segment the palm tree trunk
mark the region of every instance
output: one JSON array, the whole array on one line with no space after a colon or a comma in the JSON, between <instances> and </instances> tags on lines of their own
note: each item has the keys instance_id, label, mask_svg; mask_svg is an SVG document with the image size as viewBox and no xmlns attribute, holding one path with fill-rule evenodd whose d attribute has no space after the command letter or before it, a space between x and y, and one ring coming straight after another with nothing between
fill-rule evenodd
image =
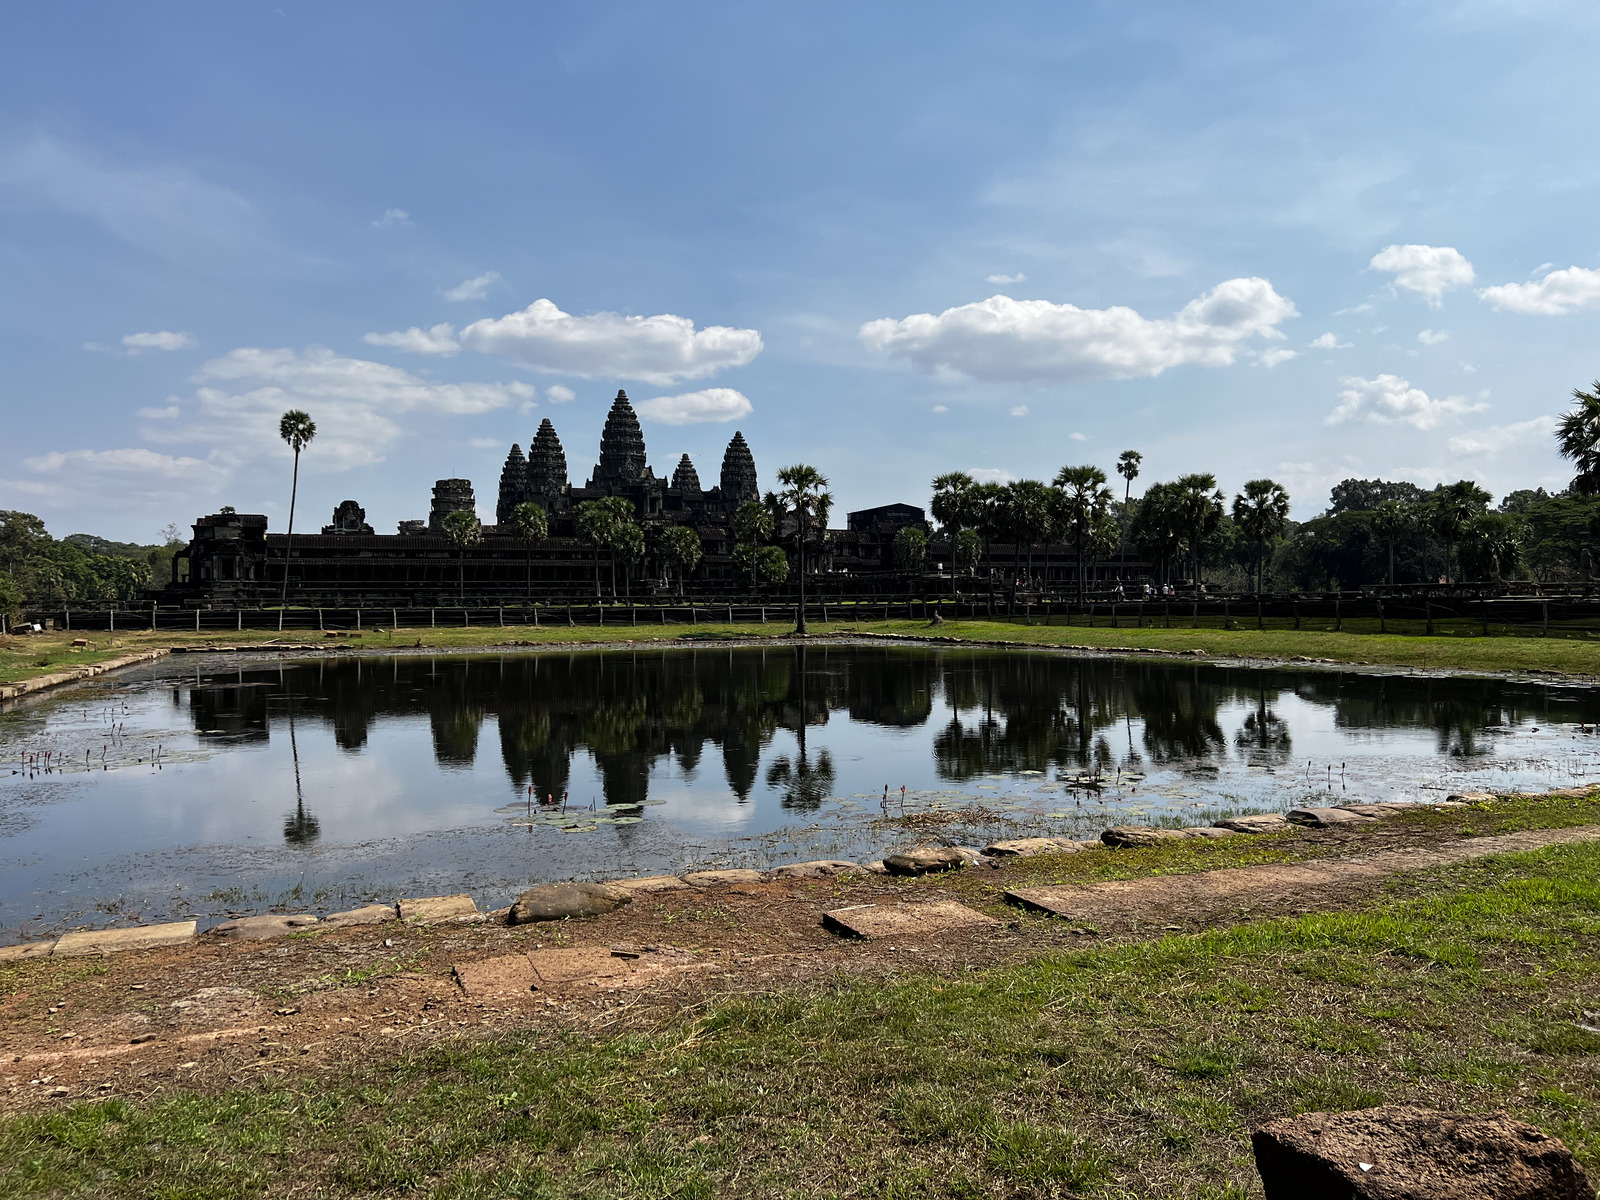
<instances>
[{"instance_id":1,"label":"palm tree trunk","mask_svg":"<svg viewBox=\"0 0 1600 1200\"><path fill-rule=\"evenodd\" d=\"M798 579L797 634L806 635L808 631L806 622L805 603L805 535L804 508L802 503L797 509L798 542L797 547Z\"/></svg>"},{"instance_id":2,"label":"palm tree trunk","mask_svg":"<svg viewBox=\"0 0 1600 1200\"><path fill-rule=\"evenodd\" d=\"M281 602L280 608L286 607L289 578L289 571L292 542L293 523L297 493L298 460L299 450L294 451L294 464L292 478L291 503L285 546L285 560Z\"/></svg>"}]
</instances>

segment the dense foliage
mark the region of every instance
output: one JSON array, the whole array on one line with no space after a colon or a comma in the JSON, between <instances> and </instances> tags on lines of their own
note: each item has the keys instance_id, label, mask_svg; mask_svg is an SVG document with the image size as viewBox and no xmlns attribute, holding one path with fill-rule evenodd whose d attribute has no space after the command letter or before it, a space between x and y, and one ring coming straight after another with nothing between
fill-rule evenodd
<instances>
[{"instance_id":1,"label":"dense foliage","mask_svg":"<svg viewBox=\"0 0 1600 1200\"><path fill-rule=\"evenodd\" d=\"M59 540L52 537L39 517L25 512L0 510L0 609L11 616L23 602L75 601L134 602L152 581L163 582L169 577L172 554L181 544L175 527L168 526L162 546L114 542L91 534L71 534Z\"/></svg>"}]
</instances>

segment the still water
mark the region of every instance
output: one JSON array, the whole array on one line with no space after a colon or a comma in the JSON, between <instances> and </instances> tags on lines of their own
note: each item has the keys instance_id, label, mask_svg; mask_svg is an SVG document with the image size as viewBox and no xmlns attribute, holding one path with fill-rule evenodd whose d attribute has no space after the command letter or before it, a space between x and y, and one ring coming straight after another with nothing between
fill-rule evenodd
<instances>
[{"instance_id":1,"label":"still water","mask_svg":"<svg viewBox=\"0 0 1600 1200\"><path fill-rule=\"evenodd\" d=\"M1593 689L1550 684L1317 669L1258 668L1063 654L834 645L454 656L184 657L74 689L0 715L0 941L65 927L291 908L328 910L380 898L470 890L483 907L499 907L530 882L832 857L873 858L898 845L1049 833L1085 837L1121 820L1204 824L1224 813L1283 810L1310 801L1433 799L1471 787L1547 787L1600 777L1600 697Z\"/></svg>"}]
</instances>

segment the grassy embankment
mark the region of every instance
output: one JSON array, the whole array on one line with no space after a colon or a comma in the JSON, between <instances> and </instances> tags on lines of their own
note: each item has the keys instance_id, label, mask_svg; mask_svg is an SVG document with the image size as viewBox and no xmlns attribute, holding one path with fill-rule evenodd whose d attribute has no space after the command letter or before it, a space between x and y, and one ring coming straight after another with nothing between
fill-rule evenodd
<instances>
[{"instance_id":1,"label":"grassy embankment","mask_svg":"<svg viewBox=\"0 0 1600 1200\"><path fill-rule=\"evenodd\" d=\"M1504 1109L1561 1137L1593 1171L1600 1154L1600 1037L1584 1029L1600 967L1600 846L1585 843L1401 878L1383 900L1358 910L1279 919L1057 954L1005 967L937 975L912 965L886 979L837 979L734 1000L623 1033L537 1032L374 1056L314 1078L290 1076L206 1095L180 1091L142 1103L112 1099L0 1123L0 1195L248 1196L426 1194L449 1197L825 1196L958 1197L1029 1195L1231 1198L1257 1194L1247 1141L1251 1125L1293 1112L1398 1101L1482 1112Z\"/></svg>"},{"instance_id":2,"label":"grassy embankment","mask_svg":"<svg viewBox=\"0 0 1600 1200\"><path fill-rule=\"evenodd\" d=\"M942 637L974 641L1011 641L1040 646L1079 645L1111 649L1200 650L1209 655L1263 660L1301 657L1394 666L1501 672L1538 671L1577 675L1600 674L1600 644L1569 638L1442 636L1432 638L1367 632L1351 620L1342 633L1325 630L1186 628L1113 628L982 620L951 621L933 630L923 621L813 622L815 634L860 632ZM344 645L370 650L413 645L466 649L512 642L545 645L653 640L780 637L792 632L792 625L775 621L765 624L638 625L436 628L367 631L359 642L328 639L318 632L168 632L152 633L58 632L0 639L0 683L10 683L77 665L94 664L133 650L157 646L251 645L269 642L311 646ZM82 636L88 647L73 650L71 642Z\"/></svg>"}]
</instances>

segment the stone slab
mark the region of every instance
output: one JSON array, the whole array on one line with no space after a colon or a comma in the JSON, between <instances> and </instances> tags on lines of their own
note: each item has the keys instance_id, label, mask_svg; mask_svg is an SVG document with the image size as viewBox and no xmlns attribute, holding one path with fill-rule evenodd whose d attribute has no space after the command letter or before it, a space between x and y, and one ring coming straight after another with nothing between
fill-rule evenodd
<instances>
[{"instance_id":1,"label":"stone slab","mask_svg":"<svg viewBox=\"0 0 1600 1200\"><path fill-rule=\"evenodd\" d=\"M321 920L322 927L342 927L377 924L398 919L395 905L373 904L358 908L329 914Z\"/></svg>"},{"instance_id":2,"label":"stone slab","mask_svg":"<svg viewBox=\"0 0 1600 1200\"><path fill-rule=\"evenodd\" d=\"M1492 803L1498 798L1491 793L1480 791L1470 791L1462 793L1452 794L1447 797L1448 802L1471 804L1476 803Z\"/></svg>"},{"instance_id":3,"label":"stone slab","mask_svg":"<svg viewBox=\"0 0 1600 1200\"><path fill-rule=\"evenodd\" d=\"M486 1001L528 997L532 992L535 980L534 970L527 953L517 953L474 962L453 964L453 973L457 983L469 999Z\"/></svg>"},{"instance_id":4,"label":"stone slab","mask_svg":"<svg viewBox=\"0 0 1600 1200\"><path fill-rule=\"evenodd\" d=\"M1375 819L1385 819L1398 815L1416 806L1391 803L1352 803L1335 806L1340 810Z\"/></svg>"},{"instance_id":5,"label":"stone slab","mask_svg":"<svg viewBox=\"0 0 1600 1200\"><path fill-rule=\"evenodd\" d=\"M1042 838L1029 838L1007 839L995 842L984 848L984 854L994 857L1028 857L1045 854L1075 853L1081 851L1082 846L1075 841Z\"/></svg>"},{"instance_id":6,"label":"stone slab","mask_svg":"<svg viewBox=\"0 0 1600 1200\"><path fill-rule=\"evenodd\" d=\"M22 943L18 945L0 947L0 963L16 961L33 958L50 956L57 942L51 941Z\"/></svg>"},{"instance_id":7,"label":"stone slab","mask_svg":"<svg viewBox=\"0 0 1600 1200\"><path fill-rule=\"evenodd\" d=\"M689 889L690 885L678 877L670 875L615 880L609 881L612 885L636 894L645 894Z\"/></svg>"},{"instance_id":8,"label":"stone slab","mask_svg":"<svg viewBox=\"0 0 1600 1200\"><path fill-rule=\"evenodd\" d=\"M995 919L953 901L936 901L913 904L872 905L855 906L823 913L823 923L830 931L867 940L875 940L887 937L918 937L957 929L998 924Z\"/></svg>"},{"instance_id":9,"label":"stone slab","mask_svg":"<svg viewBox=\"0 0 1600 1200\"><path fill-rule=\"evenodd\" d=\"M84 956L183 944L191 941L196 937L197 921L188 921L121 929L79 931L65 935L55 944L53 955L59 957Z\"/></svg>"},{"instance_id":10,"label":"stone slab","mask_svg":"<svg viewBox=\"0 0 1600 1200\"><path fill-rule=\"evenodd\" d=\"M1086 894L1082 888L1065 886L1039 886L1010 889L1004 893L1005 902L1033 911L1061 917L1074 917Z\"/></svg>"},{"instance_id":11,"label":"stone slab","mask_svg":"<svg viewBox=\"0 0 1600 1200\"><path fill-rule=\"evenodd\" d=\"M779 866L772 871L773 878L782 880L827 878L850 872L863 872L863 868L855 862L843 860L816 860L808 862Z\"/></svg>"},{"instance_id":12,"label":"stone slab","mask_svg":"<svg viewBox=\"0 0 1600 1200\"><path fill-rule=\"evenodd\" d=\"M894 875L913 876L960 868L983 857L978 851L967 852L966 848L942 846L927 846L913 848L886 856L882 861L888 873Z\"/></svg>"},{"instance_id":13,"label":"stone slab","mask_svg":"<svg viewBox=\"0 0 1600 1200\"><path fill-rule=\"evenodd\" d=\"M1102 832L1101 839L1103 844L1115 848L1146 846L1168 841L1182 840L1185 836L1183 831L1149 826L1116 826Z\"/></svg>"},{"instance_id":14,"label":"stone slab","mask_svg":"<svg viewBox=\"0 0 1600 1200\"><path fill-rule=\"evenodd\" d=\"M1255 834L1273 832L1284 829L1287 824L1285 815L1277 813L1268 813L1239 816L1225 819L1214 823L1215 827L1241 833Z\"/></svg>"},{"instance_id":15,"label":"stone slab","mask_svg":"<svg viewBox=\"0 0 1600 1200\"><path fill-rule=\"evenodd\" d=\"M1221 839L1239 835L1238 831L1216 826L1210 827L1191 827L1177 831L1184 837L1190 839Z\"/></svg>"},{"instance_id":16,"label":"stone slab","mask_svg":"<svg viewBox=\"0 0 1600 1200\"><path fill-rule=\"evenodd\" d=\"M762 872L754 869L723 869L692 872L685 874L682 878L685 883L695 887L709 887L763 882L764 876Z\"/></svg>"},{"instance_id":17,"label":"stone slab","mask_svg":"<svg viewBox=\"0 0 1600 1200\"><path fill-rule=\"evenodd\" d=\"M457 895L401 899L398 908L400 920L407 924L427 924L481 919L482 915L470 895L466 894Z\"/></svg>"},{"instance_id":18,"label":"stone slab","mask_svg":"<svg viewBox=\"0 0 1600 1200\"><path fill-rule=\"evenodd\" d=\"M591 918L609 913L632 902L633 895L630 891L609 885L581 882L569 882L536 886L522 892L507 914L507 923L513 925L569 919Z\"/></svg>"},{"instance_id":19,"label":"stone slab","mask_svg":"<svg viewBox=\"0 0 1600 1200\"><path fill-rule=\"evenodd\" d=\"M261 940L284 936L297 931L315 926L319 923L318 918L310 914L267 914L233 919L215 927L209 932L218 936L244 940Z\"/></svg>"},{"instance_id":20,"label":"stone slab","mask_svg":"<svg viewBox=\"0 0 1600 1200\"><path fill-rule=\"evenodd\" d=\"M1329 807L1306 807L1292 810L1286 814L1286 820L1293 824L1311 828L1326 828L1343 824L1361 824L1370 823L1374 818L1366 816L1344 809Z\"/></svg>"}]
</instances>

